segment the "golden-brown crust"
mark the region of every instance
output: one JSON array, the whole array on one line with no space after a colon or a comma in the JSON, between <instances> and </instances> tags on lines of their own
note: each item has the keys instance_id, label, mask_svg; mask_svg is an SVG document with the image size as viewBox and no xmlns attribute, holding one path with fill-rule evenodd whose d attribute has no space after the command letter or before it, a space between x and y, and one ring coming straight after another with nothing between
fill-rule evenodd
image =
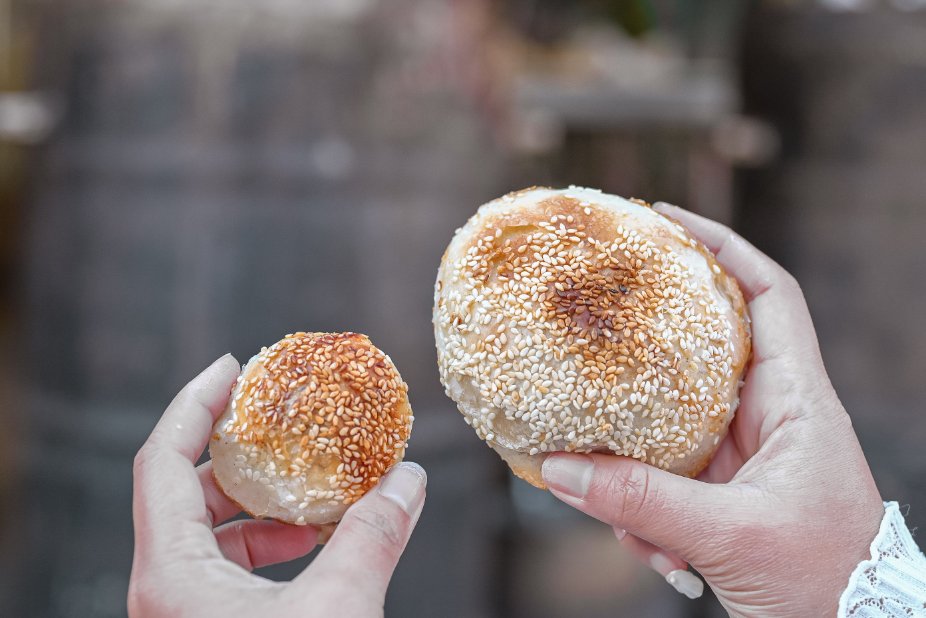
<instances>
[{"instance_id":1,"label":"golden-brown crust","mask_svg":"<svg viewBox=\"0 0 926 618\"><path fill-rule=\"evenodd\" d=\"M226 412L217 420L210 446L214 461L213 474L218 488L253 517L269 516L290 523L326 523L367 492L404 454L413 419L405 385L390 359L375 347L366 336L354 333L294 333L266 349L250 361L235 385Z\"/></svg>"},{"instance_id":2,"label":"golden-brown crust","mask_svg":"<svg viewBox=\"0 0 926 618\"><path fill-rule=\"evenodd\" d=\"M403 453L410 429L407 387L383 353L373 346L365 335L348 333L298 333L288 336L262 353L254 369L235 389L232 406L235 422L226 430L245 442L276 453L281 476L301 474L309 460L319 464L325 475L334 474L347 485L343 501L348 504L363 495Z\"/></svg>"},{"instance_id":3,"label":"golden-brown crust","mask_svg":"<svg viewBox=\"0 0 926 618\"><path fill-rule=\"evenodd\" d=\"M546 321L559 323L575 336L597 339L607 330L610 341L621 339L613 330L629 322L635 327L639 318L659 299L653 295L643 299L643 305L628 304L628 300L639 298L632 293L654 284L645 278L653 272L645 270L649 265L636 254L628 255L617 253L605 260L581 264L579 268L562 267L560 280L551 286L549 295L544 304ZM557 195L540 202L530 210L487 217L482 227L496 236L489 240L485 251L479 254L472 273L487 283L511 279L513 272L532 260L530 250L537 235L545 231L544 226L558 223L576 227L576 234L565 238L565 246L592 239L602 243L615 241L620 223L616 216L607 210L587 208L585 213L578 199ZM623 338L627 340L618 354L632 357L637 346L632 338ZM510 195L522 195L525 190ZM595 357L586 357L591 363Z\"/></svg>"},{"instance_id":4,"label":"golden-brown crust","mask_svg":"<svg viewBox=\"0 0 926 618\"><path fill-rule=\"evenodd\" d=\"M738 381L749 358L748 316L741 291L704 246L641 200L627 201L586 190L531 189L514 192L487 205L460 231L445 253L435 289L435 324L442 381L470 424L506 460L518 476L541 488L540 464L547 453L558 450L611 451L641 459L678 474L696 476L724 436L737 401Z\"/></svg>"}]
</instances>

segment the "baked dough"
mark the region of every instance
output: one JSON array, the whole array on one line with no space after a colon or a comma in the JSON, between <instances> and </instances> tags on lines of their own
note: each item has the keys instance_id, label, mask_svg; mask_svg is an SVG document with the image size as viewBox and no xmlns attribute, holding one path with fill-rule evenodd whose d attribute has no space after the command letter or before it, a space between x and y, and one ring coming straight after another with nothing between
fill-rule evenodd
<instances>
[{"instance_id":1,"label":"baked dough","mask_svg":"<svg viewBox=\"0 0 926 618\"><path fill-rule=\"evenodd\" d=\"M348 506L365 494L392 466L402 460L413 422L406 386L390 358L374 346L365 335L353 333L297 333L288 336L251 359L244 368L232 392L227 409L216 421L210 445L215 480L224 493L254 517L268 517L294 524L325 524L339 521Z\"/></svg>"},{"instance_id":2,"label":"baked dough","mask_svg":"<svg viewBox=\"0 0 926 618\"><path fill-rule=\"evenodd\" d=\"M584 188L531 188L511 193L484 205L455 235L443 256L436 283L433 315L440 376L447 393L479 437L500 454L517 476L543 489L542 460L551 452L608 452L632 457L674 473L694 477L705 467L721 441L736 410L743 373L750 355L749 321L743 294L709 251L680 225L650 208L648 204Z\"/></svg>"}]
</instances>

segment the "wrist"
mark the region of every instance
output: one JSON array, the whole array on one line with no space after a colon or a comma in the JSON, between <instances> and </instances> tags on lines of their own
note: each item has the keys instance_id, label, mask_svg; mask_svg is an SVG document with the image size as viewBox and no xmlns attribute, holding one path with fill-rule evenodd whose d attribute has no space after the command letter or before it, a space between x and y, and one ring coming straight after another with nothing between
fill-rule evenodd
<instances>
[{"instance_id":1,"label":"wrist","mask_svg":"<svg viewBox=\"0 0 926 618\"><path fill-rule=\"evenodd\" d=\"M879 533L885 513L884 504L876 494L868 500L862 502L856 507L858 516L855 525L843 525L844 534L840 535L843 543L833 563L832 577L828 579L829 585L825 593L826 602L824 606L827 615L836 615L841 597L850 585L850 581L858 566L871 557L871 547Z\"/></svg>"}]
</instances>

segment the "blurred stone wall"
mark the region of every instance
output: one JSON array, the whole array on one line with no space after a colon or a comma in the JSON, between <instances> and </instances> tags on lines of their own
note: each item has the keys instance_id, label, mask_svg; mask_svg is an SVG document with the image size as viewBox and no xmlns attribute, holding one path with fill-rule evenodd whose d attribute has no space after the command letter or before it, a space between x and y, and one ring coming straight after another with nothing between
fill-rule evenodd
<instances>
[{"instance_id":1,"label":"blurred stone wall","mask_svg":"<svg viewBox=\"0 0 926 618\"><path fill-rule=\"evenodd\" d=\"M3 571L12 591L4 616L122 616L132 551L131 458L174 393L201 368L228 350L241 360L296 329L364 331L395 360L408 384L417 421L408 456L428 467L431 478L428 504L386 604L390 615L410 615L435 606L444 617L490 614L493 546L505 505L499 461L470 432L444 396L437 375L430 320L433 281L444 245L477 205L501 190L500 168L485 121L468 90L451 24L481 7L414 2L70 2L35 8L46 44L42 49L41 86L61 97L63 121L44 151L31 200L26 262L27 346L21 357L26 388L22 530ZM265 571L271 577L289 577L303 562Z\"/></svg>"}]
</instances>

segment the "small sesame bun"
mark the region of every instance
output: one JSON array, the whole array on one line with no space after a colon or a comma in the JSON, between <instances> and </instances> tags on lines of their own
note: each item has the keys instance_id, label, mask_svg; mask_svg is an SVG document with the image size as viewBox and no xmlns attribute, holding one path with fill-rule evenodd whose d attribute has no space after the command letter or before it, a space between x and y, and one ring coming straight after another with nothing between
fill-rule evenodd
<instances>
[{"instance_id":1,"label":"small sesame bun","mask_svg":"<svg viewBox=\"0 0 926 618\"><path fill-rule=\"evenodd\" d=\"M436 284L433 317L441 381L468 423L507 462L517 476L543 489L542 460L551 452L608 452L633 457L677 474L694 477L706 466L727 430L736 409L743 372L750 354L749 322L742 293L709 251L680 225L651 209L647 203L606 194L595 190L572 187L564 190L530 187L485 204L455 235L442 259Z\"/></svg>"},{"instance_id":2,"label":"small sesame bun","mask_svg":"<svg viewBox=\"0 0 926 618\"><path fill-rule=\"evenodd\" d=\"M353 333L298 333L289 335L251 359L244 368L232 392L227 409L216 421L209 447L215 480L224 493L254 517L268 517L294 524L325 524L339 521L349 505L367 493L391 467L402 460L413 421L406 386L390 358L372 344L365 335Z\"/></svg>"}]
</instances>

